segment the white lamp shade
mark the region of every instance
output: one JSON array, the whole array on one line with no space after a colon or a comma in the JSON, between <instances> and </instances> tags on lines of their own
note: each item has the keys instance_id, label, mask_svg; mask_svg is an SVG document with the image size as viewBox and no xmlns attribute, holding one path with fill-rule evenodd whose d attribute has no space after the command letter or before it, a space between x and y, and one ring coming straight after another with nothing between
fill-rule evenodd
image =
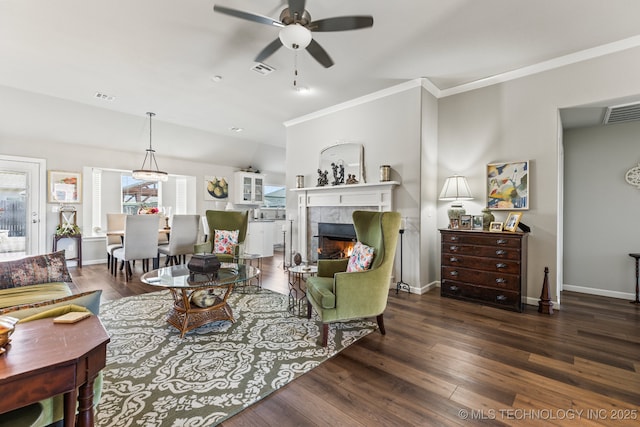
<instances>
[{"instance_id":1,"label":"white lamp shade","mask_svg":"<svg viewBox=\"0 0 640 427\"><path fill-rule=\"evenodd\" d=\"M462 176L451 176L446 179L444 185L440 194L439 199L445 201L468 200L473 200L466 178Z\"/></svg>"},{"instance_id":2,"label":"white lamp shade","mask_svg":"<svg viewBox=\"0 0 640 427\"><path fill-rule=\"evenodd\" d=\"M279 33L279 37L283 45L289 49L293 50L304 49L308 46L312 38L311 32L306 28L298 24L290 24L281 29Z\"/></svg>"}]
</instances>

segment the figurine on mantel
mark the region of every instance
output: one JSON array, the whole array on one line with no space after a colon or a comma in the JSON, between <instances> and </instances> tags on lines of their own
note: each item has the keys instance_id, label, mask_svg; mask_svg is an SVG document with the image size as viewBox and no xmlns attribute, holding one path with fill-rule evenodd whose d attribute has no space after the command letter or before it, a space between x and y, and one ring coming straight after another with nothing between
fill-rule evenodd
<instances>
[{"instance_id":1,"label":"figurine on mantel","mask_svg":"<svg viewBox=\"0 0 640 427\"><path fill-rule=\"evenodd\" d=\"M317 187L322 187L328 185L328 171L325 170L324 173L321 169L317 169L318 173Z\"/></svg>"},{"instance_id":2,"label":"figurine on mantel","mask_svg":"<svg viewBox=\"0 0 640 427\"><path fill-rule=\"evenodd\" d=\"M358 180L356 179L356 175L354 174L348 174L348 177L346 181L346 184L358 184Z\"/></svg>"},{"instance_id":3,"label":"figurine on mantel","mask_svg":"<svg viewBox=\"0 0 640 427\"><path fill-rule=\"evenodd\" d=\"M341 165L339 165L335 163L331 163L331 165L333 173L334 180L331 185L337 185L344 184L344 166L340 164Z\"/></svg>"}]
</instances>

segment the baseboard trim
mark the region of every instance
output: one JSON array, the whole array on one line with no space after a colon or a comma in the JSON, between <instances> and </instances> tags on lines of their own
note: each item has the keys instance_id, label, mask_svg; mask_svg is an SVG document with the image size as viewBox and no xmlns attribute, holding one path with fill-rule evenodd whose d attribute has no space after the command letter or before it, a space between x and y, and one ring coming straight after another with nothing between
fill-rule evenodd
<instances>
[{"instance_id":1,"label":"baseboard trim","mask_svg":"<svg viewBox=\"0 0 640 427\"><path fill-rule=\"evenodd\" d=\"M635 294L604 289L591 288L579 286L571 285L563 285L563 290L600 296L602 296L620 299L627 299L631 301L635 300Z\"/></svg>"}]
</instances>

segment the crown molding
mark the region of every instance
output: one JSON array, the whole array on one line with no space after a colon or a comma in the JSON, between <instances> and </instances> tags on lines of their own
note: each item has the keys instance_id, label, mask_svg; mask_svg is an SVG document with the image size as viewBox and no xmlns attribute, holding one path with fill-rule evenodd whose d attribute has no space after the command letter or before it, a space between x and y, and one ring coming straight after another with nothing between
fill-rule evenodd
<instances>
[{"instance_id":1,"label":"crown molding","mask_svg":"<svg viewBox=\"0 0 640 427\"><path fill-rule=\"evenodd\" d=\"M440 89L427 77L418 78L351 100L284 122L285 127L291 126L359 105L420 86L438 99L471 91L510 81L592 59L634 48L640 47L640 35L565 55L535 64L449 88L445 89Z\"/></svg>"},{"instance_id":2,"label":"crown molding","mask_svg":"<svg viewBox=\"0 0 640 427\"><path fill-rule=\"evenodd\" d=\"M409 89L421 86L423 79L418 78L416 79L410 80L394 86L335 105L294 119L284 122L284 126L287 127L295 125L349 108L360 105L398 93L403 92Z\"/></svg>"},{"instance_id":3,"label":"crown molding","mask_svg":"<svg viewBox=\"0 0 640 427\"><path fill-rule=\"evenodd\" d=\"M498 84L562 67L584 61L619 52L640 46L640 36L634 36L625 39L558 57L529 66L518 69L450 88L446 89L440 90L438 98L442 98Z\"/></svg>"}]
</instances>

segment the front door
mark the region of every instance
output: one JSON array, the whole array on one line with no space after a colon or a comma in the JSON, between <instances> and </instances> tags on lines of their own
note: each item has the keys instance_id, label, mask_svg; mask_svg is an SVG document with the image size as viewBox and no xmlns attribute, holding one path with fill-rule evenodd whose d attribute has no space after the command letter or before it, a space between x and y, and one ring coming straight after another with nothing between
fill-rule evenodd
<instances>
[{"instance_id":1,"label":"front door","mask_svg":"<svg viewBox=\"0 0 640 427\"><path fill-rule=\"evenodd\" d=\"M46 240L44 219L45 205L45 187L46 183L45 174L46 167L44 160L9 156L0 156L0 259L4 260L18 258L28 255L44 253Z\"/></svg>"}]
</instances>

